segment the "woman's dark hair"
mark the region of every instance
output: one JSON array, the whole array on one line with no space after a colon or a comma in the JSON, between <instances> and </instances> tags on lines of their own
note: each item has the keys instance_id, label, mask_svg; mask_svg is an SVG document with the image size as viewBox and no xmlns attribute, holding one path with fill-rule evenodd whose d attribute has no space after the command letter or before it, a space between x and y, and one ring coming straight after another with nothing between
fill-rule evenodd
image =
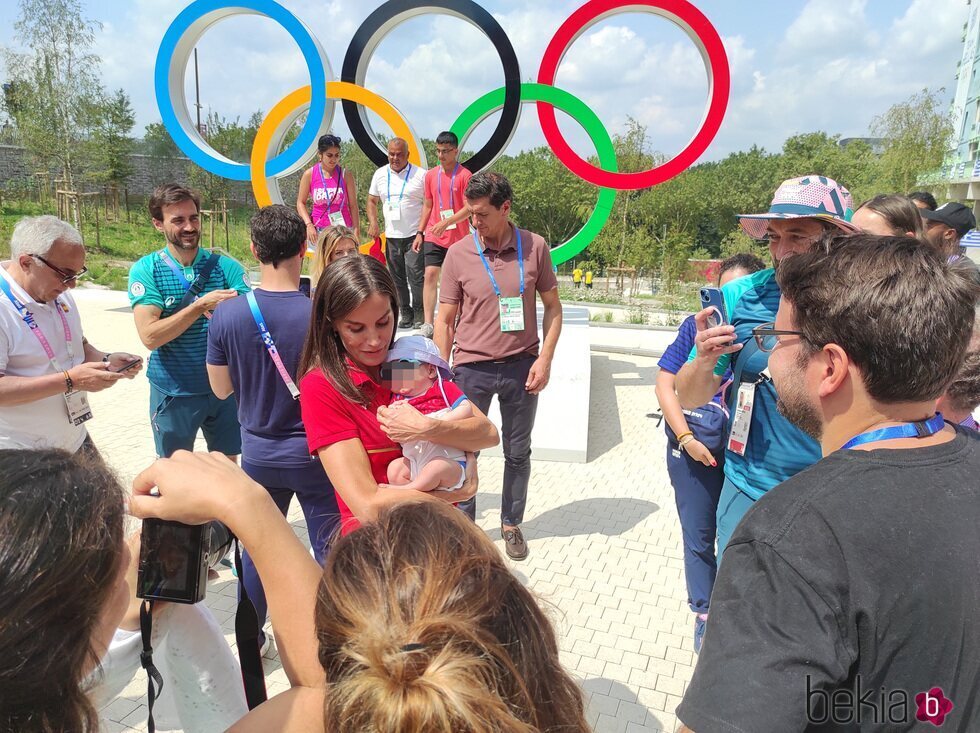
<instances>
[{"instance_id":1,"label":"woman's dark hair","mask_svg":"<svg viewBox=\"0 0 980 733\"><path fill-rule=\"evenodd\" d=\"M767 267L761 258L751 253L738 253L727 258L721 262L718 275L719 281L724 274L732 270L743 270L748 274L760 271Z\"/></svg>"},{"instance_id":2,"label":"woman's dark hair","mask_svg":"<svg viewBox=\"0 0 980 733\"><path fill-rule=\"evenodd\" d=\"M859 368L866 388L872 399L885 404L936 400L953 380L961 366L973 331L980 286L971 268L949 264L926 243L914 238L861 235L827 237L811 250L783 260L777 275L783 298L793 306L795 328L802 332L802 340L812 353L830 342L839 345Z\"/></svg>"},{"instance_id":3,"label":"woman's dark hair","mask_svg":"<svg viewBox=\"0 0 980 733\"><path fill-rule=\"evenodd\" d=\"M323 134L318 140L317 150L320 155L330 148L340 148L341 144L341 140L338 136L331 134Z\"/></svg>"},{"instance_id":4,"label":"woman's dark hair","mask_svg":"<svg viewBox=\"0 0 980 733\"><path fill-rule=\"evenodd\" d=\"M858 209L866 208L882 217L891 228L894 236L912 236L920 238L923 230L922 219L918 209L909 197L898 195L891 195L879 194L861 204Z\"/></svg>"},{"instance_id":5,"label":"woman's dark hair","mask_svg":"<svg viewBox=\"0 0 980 733\"><path fill-rule=\"evenodd\" d=\"M347 353L335 324L360 306L368 297L377 294L385 295L390 301L393 318L397 317L399 310L395 285L387 268L374 258L366 256L348 256L335 261L325 268L317 284L313 300L310 324L297 374L302 375L313 369L319 369L343 396L352 402L367 406L372 398L355 386L348 373ZM392 344L396 334L392 328Z\"/></svg>"},{"instance_id":6,"label":"woman's dark hair","mask_svg":"<svg viewBox=\"0 0 980 733\"><path fill-rule=\"evenodd\" d=\"M117 479L100 459L88 459L59 450L1 450L0 455L0 730L21 733L94 733L100 729L97 713L79 685L100 658L92 647L91 638L102 617L104 607L112 597L123 556L124 493Z\"/></svg>"},{"instance_id":7,"label":"woman's dark hair","mask_svg":"<svg viewBox=\"0 0 980 733\"><path fill-rule=\"evenodd\" d=\"M148 209L152 219L163 222L163 208L189 200L193 202L200 213L200 196L193 190L175 183L168 183L157 187L152 193L148 202Z\"/></svg>"},{"instance_id":8,"label":"woman's dark hair","mask_svg":"<svg viewBox=\"0 0 980 733\"><path fill-rule=\"evenodd\" d=\"M917 191L909 194L908 197L911 201L919 201L925 204L928 209L933 211L937 209L938 203L934 196L930 192L924 191Z\"/></svg>"},{"instance_id":9,"label":"woman's dark hair","mask_svg":"<svg viewBox=\"0 0 980 733\"><path fill-rule=\"evenodd\" d=\"M509 571L501 555L486 535L455 507L436 501L402 503L382 510L376 520L337 540L330 552L319 587L315 615L320 661L326 676L325 716L333 732L396 731L407 733L585 733L591 730L584 716L582 691L561 665L555 631L529 590Z\"/></svg>"}]
</instances>

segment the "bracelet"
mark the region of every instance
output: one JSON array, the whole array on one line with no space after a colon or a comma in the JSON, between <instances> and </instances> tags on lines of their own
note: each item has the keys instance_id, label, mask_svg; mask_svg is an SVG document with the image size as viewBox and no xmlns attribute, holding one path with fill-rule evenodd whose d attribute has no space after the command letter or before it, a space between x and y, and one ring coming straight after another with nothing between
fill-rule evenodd
<instances>
[{"instance_id":1,"label":"bracelet","mask_svg":"<svg viewBox=\"0 0 980 733\"><path fill-rule=\"evenodd\" d=\"M73 382L70 376L68 371L63 371L63 373L66 385L65 394L69 394L73 392Z\"/></svg>"},{"instance_id":2,"label":"bracelet","mask_svg":"<svg viewBox=\"0 0 980 733\"><path fill-rule=\"evenodd\" d=\"M676 436L676 440L677 440L679 444L684 438L690 436L693 440L693 433L692 431L682 432L681 434Z\"/></svg>"}]
</instances>

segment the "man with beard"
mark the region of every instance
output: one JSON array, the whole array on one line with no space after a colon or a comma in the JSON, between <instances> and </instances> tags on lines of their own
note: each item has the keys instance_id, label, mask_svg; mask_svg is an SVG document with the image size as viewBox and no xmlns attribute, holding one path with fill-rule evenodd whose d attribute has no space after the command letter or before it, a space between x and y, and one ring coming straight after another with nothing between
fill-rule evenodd
<instances>
[{"instance_id":1,"label":"man with beard","mask_svg":"<svg viewBox=\"0 0 980 733\"><path fill-rule=\"evenodd\" d=\"M858 235L789 259L777 273L783 296L774 322L755 329L754 339L768 360L782 415L819 441L823 460L786 481L751 509L732 536L711 597L712 620L695 673L677 713L687 732L919 731L925 722L954 732L980 731L980 627L974 619L980 600L980 533L980 437L944 421L935 404L960 369L973 328L980 288L968 268L949 263L926 244L913 238Z\"/></svg>"},{"instance_id":2,"label":"man with beard","mask_svg":"<svg viewBox=\"0 0 980 733\"><path fill-rule=\"evenodd\" d=\"M849 191L832 179L814 175L784 181L777 190L767 213L739 216L740 226L751 238L768 240L774 267L734 281L722 288L728 324L710 328L707 321L714 311L708 308L696 315L697 335L688 363L678 372L675 384L682 408L693 409L710 401L722 386L722 378L730 367L734 376L728 403L735 407L726 446L725 479L718 507L717 522L718 556L720 560L730 534L753 503L775 486L820 459L818 444L779 415L776 409L776 392L766 370L769 355L756 348L751 330L774 319L781 295L776 275L782 260L809 249L824 233L838 231L849 234L859 230L850 222L853 205Z\"/></svg>"},{"instance_id":3,"label":"man with beard","mask_svg":"<svg viewBox=\"0 0 980 733\"><path fill-rule=\"evenodd\" d=\"M165 184L155 190L149 201L149 211L154 225L166 238L166 247L143 257L131 267L129 278L129 296L140 338L151 353L146 374L151 384L150 413L157 456L168 457L178 449L192 450L198 429L202 429L209 450L235 457L241 452L241 440L235 399L220 400L212 393L206 367L207 336L210 313L222 301L250 291L248 276L241 264L228 257L200 249L200 199L196 193L176 184Z\"/></svg>"}]
</instances>

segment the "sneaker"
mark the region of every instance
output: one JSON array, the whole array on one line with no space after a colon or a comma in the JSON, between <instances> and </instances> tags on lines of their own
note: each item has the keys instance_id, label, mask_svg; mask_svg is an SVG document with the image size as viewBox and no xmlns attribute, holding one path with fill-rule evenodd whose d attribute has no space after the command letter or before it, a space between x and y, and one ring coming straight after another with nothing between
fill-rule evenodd
<instances>
[{"instance_id":1,"label":"sneaker","mask_svg":"<svg viewBox=\"0 0 980 733\"><path fill-rule=\"evenodd\" d=\"M416 320L413 324L412 328L416 330L421 330L424 326L425 325L423 321Z\"/></svg>"},{"instance_id":2,"label":"sneaker","mask_svg":"<svg viewBox=\"0 0 980 733\"><path fill-rule=\"evenodd\" d=\"M502 526L501 531L505 544L505 550L507 555L510 559L518 561L526 559L529 553L528 546L519 527L508 529Z\"/></svg>"},{"instance_id":3,"label":"sneaker","mask_svg":"<svg viewBox=\"0 0 980 733\"><path fill-rule=\"evenodd\" d=\"M420 334L424 337L428 338L432 338L434 331L434 327L432 324L424 323L420 326Z\"/></svg>"},{"instance_id":4,"label":"sneaker","mask_svg":"<svg viewBox=\"0 0 980 733\"><path fill-rule=\"evenodd\" d=\"M404 314L401 318L398 323L398 328L403 329L407 329L412 327L413 323L412 314Z\"/></svg>"},{"instance_id":5,"label":"sneaker","mask_svg":"<svg viewBox=\"0 0 980 733\"><path fill-rule=\"evenodd\" d=\"M699 654L701 649L706 628L707 614L697 614L696 616L694 628L694 649L695 653Z\"/></svg>"}]
</instances>

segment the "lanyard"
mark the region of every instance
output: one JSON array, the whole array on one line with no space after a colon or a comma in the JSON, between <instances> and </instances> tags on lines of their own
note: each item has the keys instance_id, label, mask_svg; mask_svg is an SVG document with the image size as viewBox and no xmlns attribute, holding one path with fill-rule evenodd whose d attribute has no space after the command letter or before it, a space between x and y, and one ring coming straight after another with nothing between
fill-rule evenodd
<instances>
[{"instance_id":1,"label":"lanyard","mask_svg":"<svg viewBox=\"0 0 980 733\"><path fill-rule=\"evenodd\" d=\"M55 353L48 340L41 330L32 313L14 295L6 278L0 275L0 288L11 302L23 320L40 344L50 362L56 371L64 371L57 362ZM69 362L69 368L74 365L74 351L71 330L61 304L56 298L53 305L62 322Z\"/></svg>"},{"instance_id":2,"label":"lanyard","mask_svg":"<svg viewBox=\"0 0 980 733\"><path fill-rule=\"evenodd\" d=\"M460 167L460 163L457 163L452 174L450 184L450 207L455 210L454 203L454 184L457 173ZM443 171L441 164L438 169L437 178L437 190L439 211L442 211L441 182Z\"/></svg>"},{"instance_id":3,"label":"lanyard","mask_svg":"<svg viewBox=\"0 0 980 733\"><path fill-rule=\"evenodd\" d=\"M177 278L186 293L191 287L191 281L188 280L185 272L173 259L165 249L160 252L160 258L167 264L177 277Z\"/></svg>"},{"instance_id":4,"label":"lanyard","mask_svg":"<svg viewBox=\"0 0 980 733\"><path fill-rule=\"evenodd\" d=\"M399 205L403 199L406 186L411 174L411 165L409 162L406 174L399 197ZM388 201L391 201L391 168L389 164L388 169Z\"/></svg>"},{"instance_id":5,"label":"lanyard","mask_svg":"<svg viewBox=\"0 0 980 733\"><path fill-rule=\"evenodd\" d=\"M344 187L344 181L342 169L338 164L337 168L338 174L338 184L334 191L333 195L328 198L326 205L328 211L337 197ZM326 190L326 180L329 180L324 175L322 164L318 163L322 182L323 182L325 192Z\"/></svg>"},{"instance_id":6,"label":"lanyard","mask_svg":"<svg viewBox=\"0 0 980 733\"><path fill-rule=\"evenodd\" d=\"M253 291L249 291L246 296L253 318L257 326L260 336L282 379L294 400L298 398L300 393L294 381L289 374L279 354L273 339L265 323L264 318L259 308Z\"/></svg>"},{"instance_id":7,"label":"lanyard","mask_svg":"<svg viewBox=\"0 0 980 733\"><path fill-rule=\"evenodd\" d=\"M496 296L500 299L502 295L488 262L484 254L478 235L474 229L473 237L478 254L489 277ZM519 228L515 227L515 232L517 240L517 255L520 271L520 295L523 296L525 289L525 275L523 259L522 241Z\"/></svg>"},{"instance_id":8,"label":"lanyard","mask_svg":"<svg viewBox=\"0 0 980 733\"><path fill-rule=\"evenodd\" d=\"M944 426L944 419L941 413L937 413L928 420L884 428L863 433L853 438L842 446L842 449L849 449L861 445L874 442L916 437L921 438L928 437L942 430Z\"/></svg>"}]
</instances>

